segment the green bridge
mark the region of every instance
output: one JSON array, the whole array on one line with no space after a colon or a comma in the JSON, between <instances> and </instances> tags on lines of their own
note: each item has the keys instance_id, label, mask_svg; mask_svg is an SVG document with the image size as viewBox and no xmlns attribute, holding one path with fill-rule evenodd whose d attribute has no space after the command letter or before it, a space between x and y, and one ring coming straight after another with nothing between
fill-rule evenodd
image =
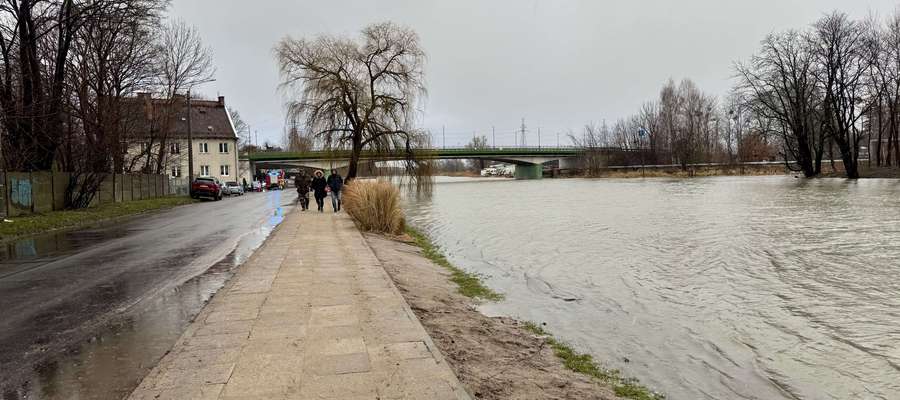
<instances>
[{"instance_id":1,"label":"green bridge","mask_svg":"<svg viewBox=\"0 0 900 400\"><path fill-rule=\"evenodd\" d=\"M415 159L424 160L455 159L479 159L514 164L516 165L515 178L520 179L536 179L542 176L543 164L559 160L559 168L571 168L582 150L576 147L492 147L479 149L465 148L449 148L415 149L413 153ZM324 169L345 167L349 164L350 152L346 150L331 151L318 150L306 152L258 152L241 155L241 161L249 163L251 172L260 168L267 169L281 169L302 167ZM400 160L406 159L408 155L403 152L379 153L366 151L361 154L361 162Z\"/></svg>"}]
</instances>

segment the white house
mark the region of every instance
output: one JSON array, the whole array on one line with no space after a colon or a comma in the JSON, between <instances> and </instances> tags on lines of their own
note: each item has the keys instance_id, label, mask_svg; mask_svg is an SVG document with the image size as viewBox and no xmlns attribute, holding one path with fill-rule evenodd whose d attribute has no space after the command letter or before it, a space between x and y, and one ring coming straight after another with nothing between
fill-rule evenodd
<instances>
[{"instance_id":1,"label":"white house","mask_svg":"<svg viewBox=\"0 0 900 400\"><path fill-rule=\"evenodd\" d=\"M140 170L142 163L156 162L162 156L166 173L173 179L187 183L186 179L188 175L187 102L181 95L173 100L152 98L147 94L140 94L134 101L140 108L135 113L135 127L129 141L126 165L131 166L130 170ZM205 100L191 100L191 117L194 175L214 177L226 181L239 181L237 138L233 122L225 104L225 98L220 96L217 101Z\"/></svg>"}]
</instances>

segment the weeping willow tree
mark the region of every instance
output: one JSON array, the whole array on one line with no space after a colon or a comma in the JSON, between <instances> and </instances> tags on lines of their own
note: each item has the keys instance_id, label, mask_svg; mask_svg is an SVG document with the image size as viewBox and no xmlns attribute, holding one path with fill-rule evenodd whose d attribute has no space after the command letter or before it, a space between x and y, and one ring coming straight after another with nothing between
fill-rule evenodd
<instances>
[{"instance_id":1,"label":"weeping willow tree","mask_svg":"<svg viewBox=\"0 0 900 400\"><path fill-rule=\"evenodd\" d=\"M349 151L350 161L347 179L351 180L356 177L360 158L365 153L377 159L403 159L410 165L416 165L414 150L422 141L423 133L415 128L419 102L425 97L424 78L425 54L414 31L390 22L371 25L362 30L360 39L324 35L309 39L283 38L276 47L275 54L281 76L281 87L287 96L288 117L304 122L307 128L326 149Z\"/></svg>"}]
</instances>

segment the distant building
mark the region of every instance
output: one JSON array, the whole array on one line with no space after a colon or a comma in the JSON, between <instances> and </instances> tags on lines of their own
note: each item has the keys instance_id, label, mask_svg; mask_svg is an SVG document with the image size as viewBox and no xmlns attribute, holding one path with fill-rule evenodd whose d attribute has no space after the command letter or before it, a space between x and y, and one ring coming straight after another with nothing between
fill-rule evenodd
<instances>
[{"instance_id":1,"label":"distant building","mask_svg":"<svg viewBox=\"0 0 900 400\"><path fill-rule=\"evenodd\" d=\"M128 142L125 164L131 171L145 169L156 170L154 163L159 163L160 157L166 174L175 179L188 177L187 102L183 96L177 96L174 100L153 98L148 94L140 94L136 97L129 99L135 108L133 112L134 122ZM220 96L217 101L192 99L191 109L194 175L215 177L223 181L237 181L239 173L237 137L233 122L225 104L225 98Z\"/></svg>"}]
</instances>

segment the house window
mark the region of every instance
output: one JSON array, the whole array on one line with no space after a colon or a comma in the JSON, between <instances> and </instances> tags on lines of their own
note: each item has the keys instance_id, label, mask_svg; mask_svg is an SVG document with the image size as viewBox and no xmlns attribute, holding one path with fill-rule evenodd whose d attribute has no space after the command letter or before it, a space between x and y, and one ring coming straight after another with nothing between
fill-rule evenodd
<instances>
[{"instance_id":1,"label":"house window","mask_svg":"<svg viewBox=\"0 0 900 400\"><path fill-rule=\"evenodd\" d=\"M181 168L179 167L173 167L171 171L171 176L175 178L181 177Z\"/></svg>"},{"instance_id":2,"label":"house window","mask_svg":"<svg viewBox=\"0 0 900 400\"><path fill-rule=\"evenodd\" d=\"M201 165L200 168L200 175L203 176L208 176L210 175L209 170L210 172L210 167L207 165Z\"/></svg>"},{"instance_id":3,"label":"house window","mask_svg":"<svg viewBox=\"0 0 900 400\"><path fill-rule=\"evenodd\" d=\"M229 165L221 165L220 168L220 175L223 176L229 176Z\"/></svg>"},{"instance_id":4,"label":"house window","mask_svg":"<svg viewBox=\"0 0 900 400\"><path fill-rule=\"evenodd\" d=\"M199 152L202 153L208 153L208 143L202 142L203 143L199 143Z\"/></svg>"},{"instance_id":5,"label":"house window","mask_svg":"<svg viewBox=\"0 0 900 400\"><path fill-rule=\"evenodd\" d=\"M228 153L228 143L226 142L222 142L220 143L219 144L219 152L222 153Z\"/></svg>"},{"instance_id":6,"label":"house window","mask_svg":"<svg viewBox=\"0 0 900 400\"><path fill-rule=\"evenodd\" d=\"M180 154L180 143L176 142L174 142L170 144L170 153L173 154Z\"/></svg>"}]
</instances>

